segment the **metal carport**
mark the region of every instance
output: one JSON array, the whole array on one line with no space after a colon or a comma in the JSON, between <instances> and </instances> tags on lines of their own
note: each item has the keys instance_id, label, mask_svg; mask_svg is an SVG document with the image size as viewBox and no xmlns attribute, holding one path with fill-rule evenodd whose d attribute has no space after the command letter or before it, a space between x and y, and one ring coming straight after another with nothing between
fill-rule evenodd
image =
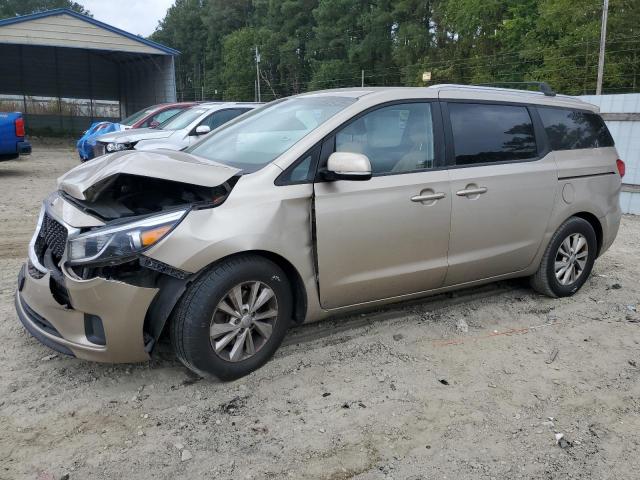
<instances>
[{"instance_id":1,"label":"metal carport","mask_svg":"<svg viewBox=\"0 0 640 480\"><path fill-rule=\"evenodd\" d=\"M87 128L92 121L102 119L116 120L155 103L176 101L175 68L174 58L180 52L124 31L68 9L57 9L35 14L0 20L0 111L17 110L24 112L28 128L33 132L78 132Z\"/></svg>"}]
</instances>

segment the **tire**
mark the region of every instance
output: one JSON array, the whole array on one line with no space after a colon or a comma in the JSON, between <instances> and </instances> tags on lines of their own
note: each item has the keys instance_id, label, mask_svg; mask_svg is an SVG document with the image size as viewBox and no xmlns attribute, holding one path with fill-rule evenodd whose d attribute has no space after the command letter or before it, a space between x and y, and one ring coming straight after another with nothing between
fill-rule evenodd
<instances>
[{"instance_id":1,"label":"tire","mask_svg":"<svg viewBox=\"0 0 640 480\"><path fill-rule=\"evenodd\" d=\"M201 375L212 375L222 380L233 380L248 374L265 364L272 356L280 345L291 323L293 299L290 283L284 271L272 261L259 256L243 255L224 260L206 272L188 288L172 315L170 332L172 344L179 360L188 368ZM252 303L257 306L264 298L269 298L254 311L249 308ZM238 334L226 343L225 339L237 330ZM215 347L225 344L219 351ZM255 287L257 292L251 302ZM241 302L235 294L239 291ZM236 315L229 315L232 310Z\"/></svg>"},{"instance_id":2,"label":"tire","mask_svg":"<svg viewBox=\"0 0 640 480\"><path fill-rule=\"evenodd\" d=\"M558 229L554 234L545 251L538 270L530 279L530 283L533 289L540 293L554 298L570 296L579 290L589 277L596 257L598 248L596 235L591 223L579 217L569 217ZM567 244L572 247L582 245L580 238L586 240L586 254L583 246L574 254L574 248L568 249ZM563 266L573 264L576 277L572 280L572 272L568 269L563 270ZM561 279L556 275L556 263L557 259L559 268L557 272ZM571 254L566 257L563 252ZM584 263L580 260L584 258Z\"/></svg>"},{"instance_id":3,"label":"tire","mask_svg":"<svg viewBox=\"0 0 640 480\"><path fill-rule=\"evenodd\" d=\"M1 154L0 157L0 161L9 160L13 160L18 159L20 155L18 153L12 154Z\"/></svg>"}]
</instances>

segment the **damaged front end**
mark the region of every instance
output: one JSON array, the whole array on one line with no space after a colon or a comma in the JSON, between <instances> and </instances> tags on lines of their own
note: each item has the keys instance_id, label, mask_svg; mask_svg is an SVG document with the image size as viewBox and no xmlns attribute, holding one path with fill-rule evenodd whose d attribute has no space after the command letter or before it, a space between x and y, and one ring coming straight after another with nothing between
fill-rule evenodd
<instances>
[{"instance_id":1,"label":"damaged front end","mask_svg":"<svg viewBox=\"0 0 640 480\"><path fill-rule=\"evenodd\" d=\"M141 360L151 352L173 307L194 274L145 256L147 250L170 235L173 229L194 209L214 208L224 202L237 180L237 170L207 162L179 152L124 153L79 166L58 180L60 190L45 200L29 250L29 262L21 275L16 304L21 319L29 331L46 344L52 343L82 358L117 362Z\"/></svg>"}]
</instances>

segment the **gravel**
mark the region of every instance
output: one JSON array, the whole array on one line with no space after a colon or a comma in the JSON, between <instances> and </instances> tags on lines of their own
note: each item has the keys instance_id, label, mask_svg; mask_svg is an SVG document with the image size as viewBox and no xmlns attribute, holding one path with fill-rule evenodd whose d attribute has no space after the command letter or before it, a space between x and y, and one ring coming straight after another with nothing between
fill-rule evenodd
<instances>
[{"instance_id":1,"label":"gravel","mask_svg":"<svg viewBox=\"0 0 640 480\"><path fill-rule=\"evenodd\" d=\"M28 335L17 321L12 302L16 278L37 219L40 199L55 187L55 178L78 162L69 147L35 145L33 156L0 165L0 339L0 479L68 478L72 479L144 479L209 478L421 479L426 478L486 479L495 478L636 478L640 467L640 380L640 324L628 306L640 304L640 217L625 216L614 247L595 263L594 275L574 297L556 300L538 296L521 281L500 283L373 312L294 328L272 362L248 377L227 384L192 376L175 358L169 346L161 343L153 361L134 365L97 364L53 354ZM560 433L571 441L559 448L553 434ZM554 348L561 352L549 364Z\"/></svg>"}]
</instances>

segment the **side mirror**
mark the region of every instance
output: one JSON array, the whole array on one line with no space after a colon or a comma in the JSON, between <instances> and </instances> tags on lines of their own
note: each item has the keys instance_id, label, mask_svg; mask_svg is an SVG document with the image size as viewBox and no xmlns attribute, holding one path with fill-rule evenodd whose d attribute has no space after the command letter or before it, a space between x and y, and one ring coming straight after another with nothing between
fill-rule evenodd
<instances>
[{"instance_id":1,"label":"side mirror","mask_svg":"<svg viewBox=\"0 0 640 480\"><path fill-rule=\"evenodd\" d=\"M200 125L196 127L194 135L201 135L208 134L211 130L211 128L207 125Z\"/></svg>"},{"instance_id":2,"label":"side mirror","mask_svg":"<svg viewBox=\"0 0 640 480\"><path fill-rule=\"evenodd\" d=\"M329 180L345 180L362 181L369 180L372 176L371 164L367 156L363 154L347 152L335 152L329 156L327 163L327 173L326 178Z\"/></svg>"}]
</instances>

